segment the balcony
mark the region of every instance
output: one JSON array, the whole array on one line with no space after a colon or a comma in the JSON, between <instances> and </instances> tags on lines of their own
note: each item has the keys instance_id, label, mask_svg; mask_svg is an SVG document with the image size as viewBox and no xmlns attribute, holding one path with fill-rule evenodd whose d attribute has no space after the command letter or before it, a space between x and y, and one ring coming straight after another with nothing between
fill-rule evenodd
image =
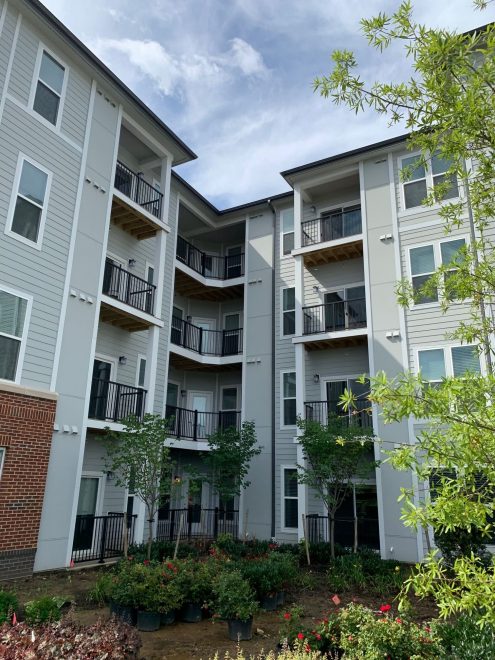
<instances>
[{"instance_id":1,"label":"balcony","mask_svg":"<svg viewBox=\"0 0 495 660\"><path fill-rule=\"evenodd\" d=\"M361 209L358 205L334 213L324 214L320 217L301 223L301 252L304 256L306 262L309 266L360 257L363 253L361 236L362 232L362 222Z\"/></svg>"},{"instance_id":2,"label":"balcony","mask_svg":"<svg viewBox=\"0 0 495 660\"><path fill-rule=\"evenodd\" d=\"M356 298L356 299L336 301L318 305L303 307L303 337L294 338L292 343L304 343L307 349L354 345L364 343L367 334L366 305L365 298Z\"/></svg>"},{"instance_id":3,"label":"balcony","mask_svg":"<svg viewBox=\"0 0 495 660\"><path fill-rule=\"evenodd\" d=\"M338 401L310 401L304 403L305 411L305 419L308 420L318 422L323 425L327 425L329 415L336 415L343 420L345 420L350 424L363 428L372 428L372 419L369 410L369 402L357 400L354 408L344 411Z\"/></svg>"},{"instance_id":4,"label":"balcony","mask_svg":"<svg viewBox=\"0 0 495 660\"><path fill-rule=\"evenodd\" d=\"M243 328L227 330L208 330L194 325L177 317L172 317L171 330L171 342L176 345L193 351L201 355L222 357L238 355L242 353L243 335Z\"/></svg>"},{"instance_id":5,"label":"balcony","mask_svg":"<svg viewBox=\"0 0 495 660\"><path fill-rule=\"evenodd\" d=\"M107 380L94 378L92 383L88 416L90 419L111 422L120 422L129 416L133 415L142 420L144 413L146 396L147 392L143 389Z\"/></svg>"},{"instance_id":6,"label":"balcony","mask_svg":"<svg viewBox=\"0 0 495 660\"><path fill-rule=\"evenodd\" d=\"M206 440L213 434L219 430L225 430L229 428L234 428L240 431L241 419L241 411L233 411L205 412L196 410L190 410L168 405L166 407L166 418L170 421L169 430L169 434L177 439L196 440Z\"/></svg>"},{"instance_id":7,"label":"balcony","mask_svg":"<svg viewBox=\"0 0 495 660\"><path fill-rule=\"evenodd\" d=\"M244 274L244 253L224 257L206 254L194 246L183 238L178 235L176 258L182 263L186 265L197 273L206 278L221 280L227 280L242 277Z\"/></svg>"},{"instance_id":8,"label":"balcony","mask_svg":"<svg viewBox=\"0 0 495 660\"><path fill-rule=\"evenodd\" d=\"M163 194L142 178L141 173L136 173L119 161L117 161L114 184L114 191L111 218L114 223L140 240L148 238L155 235L158 229L162 228L161 220L162 214Z\"/></svg>"},{"instance_id":9,"label":"balcony","mask_svg":"<svg viewBox=\"0 0 495 660\"><path fill-rule=\"evenodd\" d=\"M229 534L234 538L238 538L239 524L239 510L232 509L214 508L207 509L193 505L183 509L172 509L165 507L159 510L156 534L156 541L170 541L175 540L180 536L189 540L215 540L219 534Z\"/></svg>"}]
</instances>

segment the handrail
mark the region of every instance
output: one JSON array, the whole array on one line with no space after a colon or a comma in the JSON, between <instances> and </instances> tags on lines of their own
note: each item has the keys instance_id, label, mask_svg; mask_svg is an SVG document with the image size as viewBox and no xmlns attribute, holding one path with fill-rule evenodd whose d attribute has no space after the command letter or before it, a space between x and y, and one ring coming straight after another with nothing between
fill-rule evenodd
<instances>
[{"instance_id":1,"label":"handrail","mask_svg":"<svg viewBox=\"0 0 495 660\"><path fill-rule=\"evenodd\" d=\"M196 272L205 277L214 279L227 280L244 276L244 253L222 257L217 255L210 255L197 248L179 235L177 241L176 258Z\"/></svg>"},{"instance_id":2,"label":"handrail","mask_svg":"<svg viewBox=\"0 0 495 660\"><path fill-rule=\"evenodd\" d=\"M243 333L243 329L239 328L228 330L212 330L199 327L178 317L173 316L171 326L171 342L176 345L189 349L203 355L220 356L227 356L236 355L242 353Z\"/></svg>"},{"instance_id":3,"label":"handrail","mask_svg":"<svg viewBox=\"0 0 495 660\"><path fill-rule=\"evenodd\" d=\"M333 414L342 419L346 419L348 423L359 426L363 428L370 428L372 425L372 418L369 409L369 402L366 400L356 400L353 406L350 406L348 410L344 410L340 405L340 401L331 401L325 400L323 401L310 401L304 402L305 412L305 419L318 422L323 425L327 425L329 416Z\"/></svg>"},{"instance_id":4,"label":"handrail","mask_svg":"<svg viewBox=\"0 0 495 660\"><path fill-rule=\"evenodd\" d=\"M357 299L337 301L322 304L303 307L303 334L306 335L327 332L341 331L366 327L366 303L365 298L357 298Z\"/></svg>"},{"instance_id":5,"label":"handrail","mask_svg":"<svg viewBox=\"0 0 495 660\"><path fill-rule=\"evenodd\" d=\"M162 211L163 194L142 178L142 174L133 172L130 168L121 162L117 161L115 174L114 187L140 206L159 219L161 219Z\"/></svg>"},{"instance_id":6,"label":"handrail","mask_svg":"<svg viewBox=\"0 0 495 660\"><path fill-rule=\"evenodd\" d=\"M155 298L156 286L137 276L131 273L125 269L119 264L107 257L106 259L102 291L103 293L146 313L153 314Z\"/></svg>"},{"instance_id":7,"label":"handrail","mask_svg":"<svg viewBox=\"0 0 495 660\"><path fill-rule=\"evenodd\" d=\"M303 247L356 235L362 233L362 223L361 210L360 206L356 206L341 210L335 213L323 214L319 217L301 223L301 243Z\"/></svg>"},{"instance_id":8,"label":"handrail","mask_svg":"<svg viewBox=\"0 0 495 660\"><path fill-rule=\"evenodd\" d=\"M240 429L241 415L241 411L229 411L205 412L168 405L166 407L166 417L169 421L169 431L170 435L180 438L196 440L205 440L219 430L224 430L231 428Z\"/></svg>"},{"instance_id":9,"label":"handrail","mask_svg":"<svg viewBox=\"0 0 495 660\"><path fill-rule=\"evenodd\" d=\"M90 419L118 422L132 415L142 419L144 413L147 390L140 388L102 379L93 378L90 396L90 402L88 415Z\"/></svg>"}]
</instances>

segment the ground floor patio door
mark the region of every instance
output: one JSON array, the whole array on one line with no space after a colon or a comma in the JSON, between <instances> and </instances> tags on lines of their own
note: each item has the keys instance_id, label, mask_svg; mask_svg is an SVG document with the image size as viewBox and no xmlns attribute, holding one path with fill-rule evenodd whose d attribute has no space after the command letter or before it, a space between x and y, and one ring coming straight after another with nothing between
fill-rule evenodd
<instances>
[{"instance_id":1,"label":"ground floor patio door","mask_svg":"<svg viewBox=\"0 0 495 660\"><path fill-rule=\"evenodd\" d=\"M99 506L102 487L102 476L91 476L82 474L81 480L76 519L76 524L73 545L73 551L85 551L90 550L94 547L96 542L95 535L95 518L99 513Z\"/></svg>"}]
</instances>

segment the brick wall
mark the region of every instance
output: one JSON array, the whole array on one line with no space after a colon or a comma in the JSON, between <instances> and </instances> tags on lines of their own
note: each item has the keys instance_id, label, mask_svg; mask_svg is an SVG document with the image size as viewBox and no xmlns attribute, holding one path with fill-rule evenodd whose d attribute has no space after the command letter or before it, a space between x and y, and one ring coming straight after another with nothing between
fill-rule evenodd
<instances>
[{"instance_id":1,"label":"brick wall","mask_svg":"<svg viewBox=\"0 0 495 660\"><path fill-rule=\"evenodd\" d=\"M32 571L37 542L55 416L56 402L53 396L38 396L27 394L20 387L17 393L14 386L0 387L0 446L6 450L2 473L0 477L0 580L21 572L25 575Z\"/></svg>"}]
</instances>

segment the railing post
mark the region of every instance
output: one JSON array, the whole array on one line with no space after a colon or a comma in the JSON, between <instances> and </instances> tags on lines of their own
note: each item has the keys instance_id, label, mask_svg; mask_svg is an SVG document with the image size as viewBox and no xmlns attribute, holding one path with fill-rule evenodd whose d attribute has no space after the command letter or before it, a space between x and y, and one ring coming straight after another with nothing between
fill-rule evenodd
<instances>
[{"instance_id":1,"label":"railing post","mask_svg":"<svg viewBox=\"0 0 495 660\"><path fill-rule=\"evenodd\" d=\"M120 387L121 387L119 383L115 383L115 400L113 408L113 413L112 418L115 423L117 421L119 405L120 395Z\"/></svg>"},{"instance_id":2,"label":"railing post","mask_svg":"<svg viewBox=\"0 0 495 660\"><path fill-rule=\"evenodd\" d=\"M196 409L194 412L193 431L193 440L195 441L197 440L197 436L198 416L198 412Z\"/></svg>"},{"instance_id":3,"label":"railing post","mask_svg":"<svg viewBox=\"0 0 495 660\"><path fill-rule=\"evenodd\" d=\"M99 563L104 563L105 548L106 540L107 528L108 516L104 516L103 521L103 529L101 537L100 544Z\"/></svg>"},{"instance_id":4,"label":"railing post","mask_svg":"<svg viewBox=\"0 0 495 660\"><path fill-rule=\"evenodd\" d=\"M136 176L136 199L134 200L138 205L139 203L140 183L141 181L141 173L137 173Z\"/></svg>"},{"instance_id":5,"label":"railing post","mask_svg":"<svg viewBox=\"0 0 495 660\"><path fill-rule=\"evenodd\" d=\"M202 354L202 350L203 334L203 328L200 327L199 330L199 340L198 351L201 355Z\"/></svg>"},{"instance_id":6,"label":"railing post","mask_svg":"<svg viewBox=\"0 0 495 660\"><path fill-rule=\"evenodd\" d=\"M189 505L188 510L188 539L190 540L192 532L192 520L193 516L192 515L193 511L193 507Z\"/></svg>"},{"instance_id":7,"label":"railing post","mask_svg":"<svg viewBox=\"0 0 495 660\"><path fill-rule=\"evenodd\" d=\"M218 429L216 430L222 430L222 413L220 410L218 413Z\"/></svg>"},{"instance_id":8,"label":"railing post","mask_svg":"<svg viewBox=\"0 0 495 660\"><path fill-rule=\"evenodd\" d=\"M217 539L218 533L218 527L219 511L218 507L215 507L214 512L214 526L213 535L214 539Z\"/></svg>"},{"instance_id":9,"label":"railing post","mask_svg":"<svg viewBox=\"0 0 495 660\"><path fill-rule=\"evenodd\" d=\"M129 304L130 298L130 294L131 274L124 269L120 269L123 274L126 280L125 291L125 297L124 302L128 304Z\"/></svg>"},{"instance_id":10,"label":"railing post","mask_svg":"<svg viewBox=\"0 0 495 660\"><path fill-rule=\"evenodd\" d=\"M180 438L181 436L182 416L182 408L176 408L176 414L178 410L178 414L176 418L177 426L177 436L175 437Z\"/></svg>"}]
</instances>

